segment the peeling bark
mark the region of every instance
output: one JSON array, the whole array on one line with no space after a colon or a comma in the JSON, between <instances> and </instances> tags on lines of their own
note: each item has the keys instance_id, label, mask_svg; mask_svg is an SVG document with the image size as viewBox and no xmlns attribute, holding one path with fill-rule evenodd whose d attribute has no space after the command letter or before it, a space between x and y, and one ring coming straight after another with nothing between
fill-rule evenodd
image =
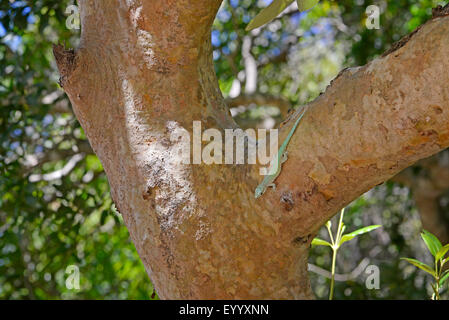
<instances>
[{"instance_id":1,"label":"peeling bark","mask_svg":"<svg viewBox=\"0 0 449 320\"><path fill-rule=\"evenodd\" d=\"M71 56L64 53L56 54L64 88L95 152L100 159L108 177L114 202L123 216L137 250L160 297L166 299L301 299L312 298L307 272L308 247L317 229L342 207L372 187L388 179L404 168L449 146L449 89L447 85L449 78L449 17L440 17L426 24L401 48L360 68L346 70L317 100L309 104L309 109L289 145L289 158L276 182L276 191L269 190L258 202L254 198L254 189L261 179L256 165L181 165L178 159L185 142L175 137L182 131L192 132L192 121L201 121L203 129L236 127L222 98L212 64L210 28L222 0L154 1L80 0L82 33L80 47L76 50L74 59L60 59ZM282 128L280 137L282 141L298 114L294 113Z\"/></svg>"}]
</instances>

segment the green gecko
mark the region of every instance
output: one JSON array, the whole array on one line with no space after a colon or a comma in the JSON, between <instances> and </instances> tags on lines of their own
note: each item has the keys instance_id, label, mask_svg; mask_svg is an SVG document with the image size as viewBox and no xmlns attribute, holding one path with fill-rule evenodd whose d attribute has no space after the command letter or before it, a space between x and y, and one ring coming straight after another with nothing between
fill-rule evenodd
<instances>
[{"instance_id":1,"label":"green gecko","mask_svg":"<svg viewBox=\"0 0 449 320\"><path fill-rule=\"evenodd\" d=\"M272 159L269 170L270 173L274 169L273 166L276 166L276 170L273 174L269 174L264 177L263 181L259 184L255 190L255 198L258 198L264 194L268 187L273 187L275 190L275 186L274 182L279 175L282 169L282 165L287 159L287 153L286 149L297 127L304 115L307 110L305 106L304 109L298 118L284 141L275 156L278 159Z\"/></svg>"}]
</instances>

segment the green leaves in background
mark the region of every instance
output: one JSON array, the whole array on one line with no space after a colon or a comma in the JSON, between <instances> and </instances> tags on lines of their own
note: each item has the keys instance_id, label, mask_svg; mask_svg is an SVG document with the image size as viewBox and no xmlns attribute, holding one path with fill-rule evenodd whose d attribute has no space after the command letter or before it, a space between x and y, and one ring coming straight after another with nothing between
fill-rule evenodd
<instances>
[{"instance_id":1,"label":"green leaves in background","mask_svg":"<svg viewBox=\"0 0 449 320\"><path fill-rule=\"evenodd\" d=\"M55 67L51 44L61 42L75 48L79 39L79 33L66 28L66 8L74 2L70 0L42 0L38 1L0 1L0 213L0 299L152 299L153 287L119 213L115 210L110 197L109 186L101 164L88 145L85 135L73 114L67 97L57 85L59 75ZM40 176L60 170L74 155L87 154L68 174L55 179L31 179L32 176ZM66 287L67 267L75 264L80 270L80 290L72 290Z\"/></svg>"},{"instance_id":2,"label":"green leaves in background","mask_svg":"<svg viewBox=\"0 0 449 320\"><path fill-rule=\"evenodd\" d=\"M251 30L262 26L268 23L274 19L291 4L295 0L274 0L269 6L265 8L250 22L246 28L246 32ZM310 9L314 7L320 0L296 0L298 7L299 11L305 11Z\"/></svg>"},{"instance_id":3,"label":"green leaves in background","mask_svg":"<svg viewBox=\"0 0 449 320\"><path fill-rule=\"evenodd\" d=\"M448 260L445 256L449 250L449 243L443 246L436 236L429 232L425 230L421 231L421 236L427 247L431 253L434 257L434 268L431 267L418 260L407 258L400 258L406 261L432 275L435 281L431 286L434 292L432 296L432 300L440 300L440 288L449 277L449 269L443 272L443 268L445 264Z\"/></svg>"}]
</instances>

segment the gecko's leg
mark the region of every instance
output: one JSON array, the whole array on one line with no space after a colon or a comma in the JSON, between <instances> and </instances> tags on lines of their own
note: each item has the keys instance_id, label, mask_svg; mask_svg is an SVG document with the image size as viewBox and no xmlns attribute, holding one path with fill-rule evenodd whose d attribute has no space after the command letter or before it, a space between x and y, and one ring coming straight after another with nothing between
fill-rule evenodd
<instances>
[{"instance_id":1,"label":"gecko's leg","mask_svg":"<svg viewBox=\"0 0 449 320\"><path fill-rule=\"evenodd\" d=\"M282 164L287 161L288 157L288 152L286 151L282 154L281 158L281 162Z\"/></svg>"},{"instance_id":2,"label":"gecko's leg","mask_svg":"<svg viewBox=\"0 0 449 320\"><path fill-rule=\"evenodd\" d=\"M276 189L276 185L273 183L270 184L269 185L268 183L267 188L269 187L273 188L274 191Z\"/></svg>"}]
</instances>

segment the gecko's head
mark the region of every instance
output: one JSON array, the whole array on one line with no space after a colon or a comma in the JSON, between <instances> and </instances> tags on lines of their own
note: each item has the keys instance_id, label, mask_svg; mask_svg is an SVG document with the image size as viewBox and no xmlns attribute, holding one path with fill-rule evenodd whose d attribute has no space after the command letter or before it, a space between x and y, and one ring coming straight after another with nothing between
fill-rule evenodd
<instances>
[{"instance_id":1,"label":"gecko's head","mask_svg":"<svg viewBox=\"0 0 449 320\"><path fill-rule=\"evenodd\" d=\"M255 197L256 199L260 197L264 192L264 188L263 187L259 185L255 190Z\"/></svg>"}]
</instances>

